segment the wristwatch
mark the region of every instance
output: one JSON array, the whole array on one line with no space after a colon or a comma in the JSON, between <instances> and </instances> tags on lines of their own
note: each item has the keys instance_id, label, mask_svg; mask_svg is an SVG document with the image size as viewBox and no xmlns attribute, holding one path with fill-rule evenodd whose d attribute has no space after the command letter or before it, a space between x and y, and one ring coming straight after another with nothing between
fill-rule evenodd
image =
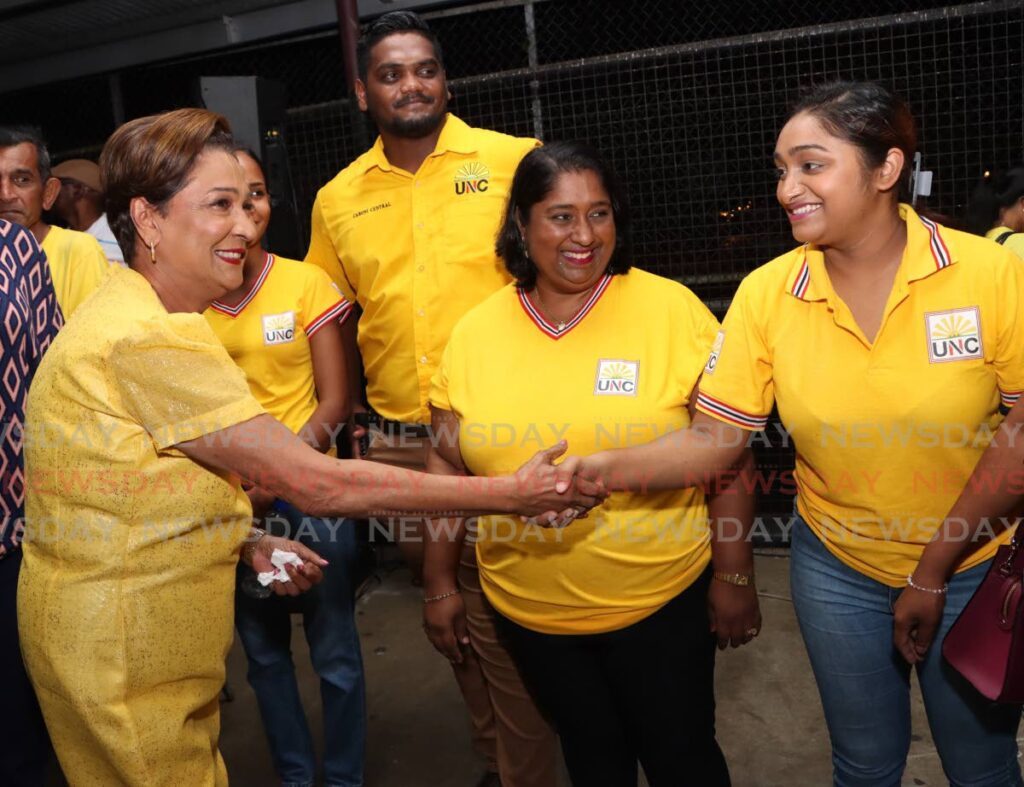
<instances>
[{"instance_id":1,"label":"wristwatch","mask_svg":"<svg viewBox=\"0 0 1024 787\"><path fill-rule=\"evenodd\" d=\"M738 586L746 587L754 584L754 574L734 573L729 573L714 571L713 578L726 583Z\"/></svg>"}]
</instances>

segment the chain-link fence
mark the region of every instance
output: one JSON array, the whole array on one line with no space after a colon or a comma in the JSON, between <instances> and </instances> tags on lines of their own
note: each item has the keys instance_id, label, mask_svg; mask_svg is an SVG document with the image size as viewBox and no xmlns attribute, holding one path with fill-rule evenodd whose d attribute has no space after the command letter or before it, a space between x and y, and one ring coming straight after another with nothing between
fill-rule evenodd
<instances>
[{"instance_id":1,"label":"chain-link fence","mask_svg":"<svg viewBox=\"0 0 1024 787\"><path fill-rule=\"evenodd\" d=\"M957 6L928 2L794 0L785 4L746 0L643 0L499 0L425 14L442 41L457 114L473 125L547 139L585 138L606 153L627 184L634 212L639 266L686 282L721 316L743 274L793 245L787 222L775 201L770 157L780 118L802 87L831 78L874 79L889 83L909 100L919 124L924 167L936 173L929 207L952 216L959 214L983 170L1011 164L1024 156L1024 5L1017 1L996 0ZM111 78L122 95L126 118L194 102L199 75L254 74L286 82L290 94L286 136L300 215L307 217L317 189L359 153L344 92L338 34L328 31L294 40L122 73ZM33 100L22 102L50 134L56 150L96 151L113 126L108 77L99 77L34 91ZM792 466L792 451L771 428L773 448L758 448L762 469L777 479L762 505L765 513L783 513L790 504L778 475Z\"/></svg>"}]
</instances>

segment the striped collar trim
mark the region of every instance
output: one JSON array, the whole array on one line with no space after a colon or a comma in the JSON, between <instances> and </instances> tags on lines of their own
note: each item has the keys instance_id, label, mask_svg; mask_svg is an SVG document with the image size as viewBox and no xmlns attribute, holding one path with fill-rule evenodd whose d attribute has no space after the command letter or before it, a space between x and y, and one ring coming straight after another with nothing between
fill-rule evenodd
<instances>
[{"instance_id":1,"label":"striped collar trim","mask_svg":"<svg viewBox=\"0 0 1024 787\"><path fill-rule=\"evenodd\" d=\"M793 282L789 290L790 294L804 300L810 283L810 271L806 255L806 248L802 256L801 265Z\"/></svg>"},{"instance_id":2,"label":"striped collar trim","mask_svg":"<svg viewBox=\"0 0 1024 787\"><path fill-rule=\"evenodd\" d=\"M921 215L917 216L921 222L929 232L929 245L935 264L935 270L940 270L951 265L953 261L950 253L940 233L939 228L934 222Z\"/></svg>"},{"instance_id":3,"label":"striped collar trim","mask_svg":"<svg viewBox=\"0 0 1024 787\"><path fill-rule=\"evenodd\" d=\"M954 259L945 240L942 236L942 228L931 220L914 212L907 206L901 206L901 215L908 223L907 252L911 257L906 261L908 281L926 276L949 267L954 263ZM814 294L809 294L811 282L811 274L808 256L811 250L806 243L800 250L799 267L787 287L788 293L802 300L815 300ZM927 241L930 257L924 253L920 245L926 240L920 230L913 230L911 221L915 218L919 220L921 225L927 232Z\"/></svg>"},{"instance_id":4,"label":"striped collar trim","mask_svg":"<svg viewBox=\"0 0 1024 787\"><path fill-rule=\"evenodd\" d=\"M234 305L229 305L215 299L211 304L211 308L220 313L232 317L237 317L254 298L269 275L274 261L274 254L267 253L264 266L252 288L246 296L238 303Z\"/></svg>"},{"instance_id":5,"label":"striped collar trim","mask_svg":"<svg viewBox=\"0 0 1024 787\"><path fill-rule=\"evenodd\" d=\"M613 277L606 273L596 285L586 302L573 318L565 323L553 324L546 319L532 302L525 291L517 288L519 301L524 310L539 329L550 337L557 340L564 336L580 323L593 308L608 287Z\"/></svg>"}]
</instances>

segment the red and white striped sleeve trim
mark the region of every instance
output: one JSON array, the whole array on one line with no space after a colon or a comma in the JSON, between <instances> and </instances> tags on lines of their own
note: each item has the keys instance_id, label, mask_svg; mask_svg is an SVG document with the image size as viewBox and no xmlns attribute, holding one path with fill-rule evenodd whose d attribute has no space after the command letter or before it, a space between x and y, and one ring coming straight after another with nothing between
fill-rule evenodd
<instances>
[{"instance_id":1,"label":"red and white striped sleeve trim","mask_svg":"<svg viewBox=\"0 0 1024 787\"><path fill-rule=\"evenodd\" d=\"M747 413L710 396L703 392L699 391L696 407L706 414L744 429L756 431L764 429L767 424L768 416L758 416Z\"/></svg>"},{"instance_id":2,"label":"red and white striped sleeve trim","mask_svg":"<svg viewBox=\"0 0 1024 787\"><path fill-rule=\"evenodd\" d=\"M351 312L352 308L352 303L343 298L316 318L306 326L305 331L307 337L311 337L325 325L333 320L337 320L339 324L343 324Z\"/></svg>"},{"instance_id":3,"label":"red and white striped sleeve trim","mask_svg":"<svg viewBox=\"0 0 1024 787\"><path fill-rule=\"evenodd\" d=\"M999 391L1002 405L1007 408L1012 408L1016 403L1020 397L1022 392L1020 391L1010 392L1001 390Z\"/></svg>"}]
</instances>

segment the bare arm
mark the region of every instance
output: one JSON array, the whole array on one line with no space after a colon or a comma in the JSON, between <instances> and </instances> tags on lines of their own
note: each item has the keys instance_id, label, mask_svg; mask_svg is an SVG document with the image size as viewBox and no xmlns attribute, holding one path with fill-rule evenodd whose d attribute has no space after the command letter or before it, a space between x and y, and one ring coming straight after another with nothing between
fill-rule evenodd
<instances>
[{"instance_id":1,"label":"bare arm","mask_svg":"<svg viewBox=\"0 0 1024 787\"><path fill-rule=\"evenodd\" d=\"M564 443L535 455L516 475L491 478L470 478L455 476L433 476L375 463L335 459L315 451L269 415L263 415L176 446L197 463L235 474L264 488L313 516L343 515L362 518L418 514L475 515L493 513L516 513L533 515L574 505L589 508L598 503L598 485L586 482L573 483L579 460L571 458L557 467L550 463L566 449Z\"/></svg>"},{"instance_id":2,"label":"bare arm","mask_svg":"<svg viewBox=\"0 0 1024 787\"><path fill-rule=\"evenodd\" d=\"M424 595L426 599L437 599L424 602L424 628L430 641L439 652L455 663L462 663L461 647L468 644L464 604L459 593L457 574L466 531L464 518L428 520L424 567ZM437 438L427 457L427 472L437 475L466 476L467 472L459 450L457 417L451 412L431 407L433 433Z\"/></svg>"},{"instance_id":3,"label":"bare arm","mask_svg":"<svg viewBox=\"0 0 1024 787\"><path fill-rule=\"evenodd\" d=\"M331 448L333 439L339 432L339 426L345 423L350 414L350 383L343 339L343 326L333 321L322 326L309 340L313 373L318 405L300 432L302 439L319 451L324 452Z\"/></svg>"},{"instance_id":4,"label":"bare arm","mask_svg":"<svg viewBox=\"0 0 1024 787\"><path fill-rule=\"evenodd\" d=\"M697 412L689 428L677 430L649 443L632 447L599 452L582 460L581 471L584 477L601 479L610 491L653 492L695 486L708 487L718 477L739 461L747 443L747 432Z\"/></svg>"},{"instance_id":5,"label":"bare arm","mask_svg":"<svg viewBox=\"0 0 1024 787\"><path fill-rule=\"evenodd\" d=\"M363 367L357 339L358 327L361 311L357 305L353 305L352 311L341 327L342 347L346 360L346 382L348 390L349 407L348 424L348 436L351 443L351 456L355 459L360 458L359 442L366 432L365 427L357 425L354 417L356 413L366 413L366 408L363 403Z\"/></svg>"}]
</instances>

